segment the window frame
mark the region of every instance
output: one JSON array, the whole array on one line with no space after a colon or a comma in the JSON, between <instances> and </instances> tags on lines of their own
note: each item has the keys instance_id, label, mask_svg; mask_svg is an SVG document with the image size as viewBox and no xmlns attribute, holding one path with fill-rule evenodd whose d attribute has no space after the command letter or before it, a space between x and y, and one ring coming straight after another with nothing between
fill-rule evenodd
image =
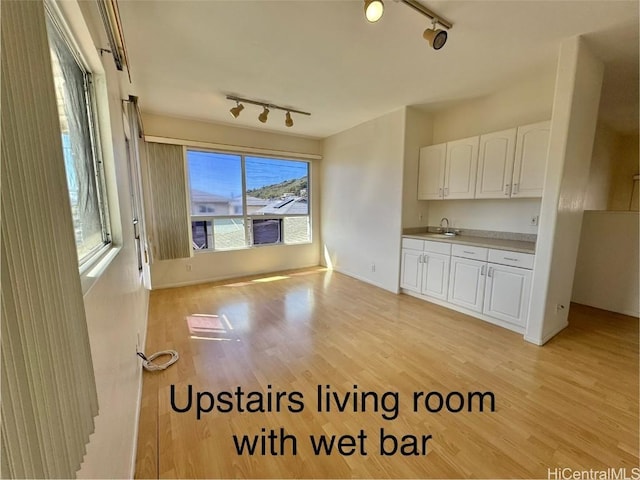
<instances>
[{"instance_id":1,"label":"window frame","mask_svg":"<svg viewBox=\"0 0 640 480\"><path fill-rule=\"evenodd\" d=\"M45 1L45 14L51 25L55 29L57 34L68 49L83 77L83 96L86 109L86 118L88 126L89 138L93 168L93 180L95 184L96 198L100 220L102 237L102 242L91 249L82 256L78 255L78 263L79 273L83 274L88 270L112 248L113 244L108 197L102 147L100 140L100 124L98 115L96 86L94 78L94 73L82 53L62 14L54 3L50 1ZM49 36L48 32L47 43L50 49Z\"/></svg>"},{"instance_id":2,"label":"window frame","mask_svg":"<svg viewBox=\"0 0 640 480\"><path fill-rule=\"evenodd\" d=\"M212 247L199 249L192 248L192 252L197 255L209 253L216 253L277 246L286 247L301 245L308 245L313 243L312 184L312 162L306 159L265 154L261 153L248 153L240 151L231 151L185 146L184 155L189 206L189 233L192 246L194 245L192 223L202 221L212 223ZM246 177L246 157L274 160L298 162L307 164L307 201L308 209L306 214L276 214L254 215L248 213ZM236 215L191 215L191 181L188 155L189 151L214 154L239 156L241 165L242 197L242 214ZM215 235L213 233L213 221L223 219L241 219L244 223L245 243L242 247L218 249L216 247ZM280 219L281 238L280 242L275 243L253 244L253 223L254 219L259 220ZM286 218L308 218L308 240L303 242L287 243L284 223Z\"/></svg>"}]
</instances>

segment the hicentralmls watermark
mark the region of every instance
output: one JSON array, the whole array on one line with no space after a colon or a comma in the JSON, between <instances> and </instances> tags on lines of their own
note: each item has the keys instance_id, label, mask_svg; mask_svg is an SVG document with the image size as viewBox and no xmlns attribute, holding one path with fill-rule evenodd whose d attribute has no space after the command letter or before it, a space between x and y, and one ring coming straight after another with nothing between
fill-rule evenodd
<instances>
[{"instance_id":1,"label":"hicentralmls watermark","mask_svg":"<svg viewBox=\"0 0 640 480\"><path fill-rule=\"evenodd\" d=\"M558 467L556 468L548 468L548 480L640 480L640 467L635 467L631 469L623 468L609 468L602 470L588 469L590 470L577 470L570 468L564 468Z\"/></svg>"}]
</instances>

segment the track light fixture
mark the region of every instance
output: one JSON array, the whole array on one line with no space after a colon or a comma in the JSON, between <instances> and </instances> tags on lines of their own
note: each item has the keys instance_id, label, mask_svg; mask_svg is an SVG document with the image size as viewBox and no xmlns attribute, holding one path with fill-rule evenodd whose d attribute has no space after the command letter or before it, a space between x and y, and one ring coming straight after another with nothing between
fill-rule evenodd
<instances>
[{"instance_id":1,"label":"track light fixture","mask_svg":"<svg viewBox=\"0 0 640 480\"><path fill-rule=\"evenodd\" d=\"M234 118L238 117L240 113L244 108L244 104L250 104L263 107L263 110L258 117L258 120L262 123L266 123L271 109L277 109L286 112L285 117L285 123L286 127L292 127L294 123L291 113L293 113L310 116L310 113L294 109L273 104L229 95L225 98L236 102L236 106L230 109L230 113Z\"/></svg>"},{"instance_id":2,"label":"track light fixture","mask_svg":"<svg viewBox=\"0 0 640 480\"><path fill-rule=\"evenodd\" d=\"M384 5L382 0L364 0L365 6L364 4L365 17L370 23L374 23L378 21L382 16L384 12Z\"/></svg>"},{"instance_id":3,"label":"track light fixture","mask_svg":"<svg viewBox=\"0 0 640 480\"><path fill-rule=\"evenodd\" d=\"M231 115L235 118L237 118L242 110L244 109L244 105L238 102L236 102L236 107L231 108L230 111Z\"/></svg>"},{"instance_id":4,"label":"track light fixture","mask_svg":"<svg viewBox=\"0 0 640 480\"><path fill-rule=\"evenodd\" d=\"M429 42L430 46L436 50L441 49L447 41L448 35L447 31L453 27L452 23L432 11L423 5L417 0L396 0L410 7L416 11L429 18L432 22L432 27L427 29L423 33L423 38ZM365 0L365 15L368 21L372 23L378 21L382 16L384 9L382 0ZM445 29L437 28L439 25Z\"/></svg>"},{"instance_id":5,"label":"track light fixture","mask_svg":"<svg viewBox=\"0 0 640 480\"><path fill-rule=\"evenodd\" d=\"M441 49L443 47L447 40L448 35L446 30L440 29L437 28L437 22L434 21L432 27L427 29L423 33L423 38L429 43L431 47L437 50Z\"/></svg>"},{"instance_id":6,"label":"track light fixture","mask_svg":"<svg viewBox=\"0 0 640 480\"><path fill-rule=\"evenodd\" d=\"M268 115L270 111L265 105L263 111L258 117L259 121L265 124L268 118Z\"/></svg>"}]
</instances>

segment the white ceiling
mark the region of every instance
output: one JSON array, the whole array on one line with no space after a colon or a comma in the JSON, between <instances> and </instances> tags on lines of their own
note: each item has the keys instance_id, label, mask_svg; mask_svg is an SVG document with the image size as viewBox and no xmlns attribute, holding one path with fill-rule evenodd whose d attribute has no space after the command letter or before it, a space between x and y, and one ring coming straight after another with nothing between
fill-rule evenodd
<instances>
[{"instance_id":1,"label":"white ceiling","mask_svg":"<svg viewBox=\"0 0 640 480\"><path fill-rule=\"evenodd\" d=\"M489 94L514 81L554 67L561 39L584 33L596 53L607 62L601 111L604 119L616 129L638 132L638 1L594 0L491 1L421 0L428 7L455 23L443 50L433 51L422 38L422 31L430 24L426 18L400 2L386 0L384 17L374 25L364 20L362 0L216 1L150 1L120 0L119 7L130 61L134 92L139 96L142 111L324 138L406 105L435 106L457 100ZM284 112L272 111L265 126L256 120L261 108L248 105L236 121L227 112L234 104L224 98L230 94L311 112L311 117L294 115L295 127L284 127Z\"/></svg>"}]
</instances>

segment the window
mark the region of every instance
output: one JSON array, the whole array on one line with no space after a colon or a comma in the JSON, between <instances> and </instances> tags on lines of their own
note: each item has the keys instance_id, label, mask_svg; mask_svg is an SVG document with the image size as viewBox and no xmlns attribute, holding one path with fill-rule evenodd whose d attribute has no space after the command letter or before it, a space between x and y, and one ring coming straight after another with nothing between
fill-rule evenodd
<instances>
[{"instance_id":1,"label":"window","mask_svg":"<svg viewBox=\"0 0 640 480\"><path fill-rule=\"evenodd\" d=\"M189 150L187 156L190 186L192 237L194 250L228 250L260 245L307 243L311 241L309 199L309 162Z\"/></svg>"},{"instance_id":2,"label":"window","mask_svg":"<svg viewBox=\"0 0 640 480\"><path fill-rule=\"evenodd\" d=\"M94 134L95 130L91 89L91 76L81 64L79 55L70 46L61 30L52 18L47 16L47 27L60 124L64 159L79 263L82 264L110 241L109 237L102 171L98 160Z\"/></svg>"}]
</instances>

